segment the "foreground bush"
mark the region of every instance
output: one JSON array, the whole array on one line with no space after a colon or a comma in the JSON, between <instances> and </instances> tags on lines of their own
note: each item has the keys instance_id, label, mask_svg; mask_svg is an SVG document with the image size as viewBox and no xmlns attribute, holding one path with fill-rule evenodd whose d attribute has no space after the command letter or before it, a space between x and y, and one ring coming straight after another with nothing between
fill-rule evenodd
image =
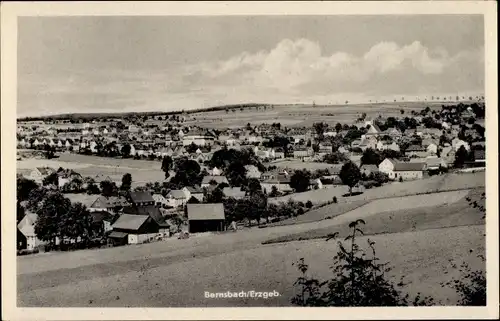
<instances>
[{"instance_id":1,"label":"foreground bush","mask_svg":"<svg viewBox=\"0 0 500 321\"><path fill-rule=\"evenodd\" d=\"M331 268L333 276L330 280L321 281L307 276L308 267L303 258L296 263L301 275L294 284L300 292L292 300L292 304L302 306L342 306L346 307L363 306L406 306L411 305L418 306L433 305L433 299L429 297L421 298L419 293L411 302L408 294L403 294L401 289L404 285L403 280L396 285L388 279L386 275L391 269L386 263L381 263L376 255L375 242L368 240L368 245L371 250L370 255L361 249L356 241L356 237L364 234L358 226L366 223L362 220L358 220L349 224L352 233L344 241L348 243L338 242L339 250L333 259L333 264ZM336 238L337 233L328 237L326 241Z\"/></svg>"}]
</instances>

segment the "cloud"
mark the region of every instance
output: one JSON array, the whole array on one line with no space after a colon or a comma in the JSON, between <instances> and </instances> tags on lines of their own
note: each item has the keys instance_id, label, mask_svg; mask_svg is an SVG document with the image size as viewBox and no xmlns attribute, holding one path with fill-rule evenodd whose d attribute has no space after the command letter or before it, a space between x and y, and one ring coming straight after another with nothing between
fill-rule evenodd
<instances>
[{"instance_id":1,"label":"cloud","mask_svg":"<svg viewBox=\"0 0 500 321\"><path fill-rule=\"evenodd\" d=\"M324 53L319 43L305 39L284 39L271 49L254 52L244 52L224 60L201 62L197 64L175 67L168 70L147 71L143 70L94 70L66 71L58 74L44 75L20 75L19 96L19 113L33 113L50 110L57 112L120 110L158 110L187 109L241 102L262 102L277 103L321 101L326 103L334 101L354 100L353 97L383 97L391 95L411 95L481 91L484 87L484 47L474 50L451 53L442 48L428 48L418 41L402 45L392 42L381 42L373 46L363 54L355 55L345 52Z\"/></svg>"},{"instance_id":2,"label":"cloud","mask_svg":"<svg viewBox=\"0 0 500 321\"><path fill-rule=\"evenodd\" d=\"M224 61L210 64L204 64L200 71L200 76L207 82L234 84L251 82L256 87L272 88L280 92L301 93L300 89L316 86L325 89L325 84L329 84L336 93L356 91L356 86L361 89L374 80L381 81L397 88L400 81L399 77L438 79L443 80L442 88L446 87L446 82L453 82L453 79L446 79L446 73L456 68L467 68L475 70L479 77L483 75L482 65L483 49L472 52L460 52L453 56L441 49L430 50L417 41L407 45L401 46L393 42L382 42L375 45L362 56L356 56L343 52L339 52L328 55L323 54L320 45L306 39L301 39L294 41L287 39L277 44L275 48L267 52L259 52L255 54L244 53ZM409 93L413 90L408 88Z\"/></svg>"}]
</instances>

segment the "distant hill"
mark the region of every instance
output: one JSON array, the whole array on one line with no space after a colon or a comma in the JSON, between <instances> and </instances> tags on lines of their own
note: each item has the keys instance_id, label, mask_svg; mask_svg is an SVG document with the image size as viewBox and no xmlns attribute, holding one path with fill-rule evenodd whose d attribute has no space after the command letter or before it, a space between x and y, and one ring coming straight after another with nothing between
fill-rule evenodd
<instances>
[{"instance_id":1,"label":"distant hill","mask_svg":"<svg viewBox=\"0 0 500 321\"><path fill-rule=\"evenodd\" d=\"M26 117L18 118L17 121L29 121L52 120L68 119L79 120L90 120L102 118L114 118L133 117L156 116L171 115L190 114L202 112L208 112L247 108L252 108L260 106L271 106L271 104L245 103L247 104L239 104L225 105L206 108L166 112L157 111L137 112L126 112L104 113L68 113L52 115L32 117Z\"/></svg>"}]
</instances>

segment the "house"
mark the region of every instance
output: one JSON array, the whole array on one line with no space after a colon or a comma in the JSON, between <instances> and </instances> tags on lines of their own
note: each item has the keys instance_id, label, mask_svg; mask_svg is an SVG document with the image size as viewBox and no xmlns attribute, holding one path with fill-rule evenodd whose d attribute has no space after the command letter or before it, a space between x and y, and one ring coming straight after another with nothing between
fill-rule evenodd
<instances>
[{"instance_id":1,"label":"house","mask_svg":"<svg viewBox=\"0 0 500 321\"><path fill-rule=\"evenodd\" d=\"M90 214L92 218L92 222L93 230L97 232L98 235L102 235L102 237L106 233L112 230L112 224L118 217L119 216L113 214L106 211L94 211L96 212L91 212Z\"/></svg>"},{"instance_id":2,"label":"house","mask_svg":"<svg viewBox=\"0 0 500 321\"><path fill-rule=\"evenodd\" d=\"M311 189L322 189L324 188L323 183L320 178L315 178L317 179L310 179L310 181L309 185Z\"/></svg>"},{"instance_id":3,"label":"house","mask_svg":"<svg viewBox=\"0 0 500 321\"><path fill-rule=\"evenodd\" d=\"M22 249L24 246L24 249L31 250L35 249L38 246L42 244L42 243L37 237L35 233L35 225L39 215L32 213L26 213L22 220L18 223L17 228L22 236L21 239L17 239L18 247Z\"/></svg>"},{"instance_id":4,"label":"house","mask_svg":"<svg viewBox=\"0 0 500 321\"><path fill-rule=\"evenodd\" d=\"M246 193L245 191L241 190L241 187L224 187L222 191L225 198L243 199L245 197Z\"/></svg>"},{"instance_id":5,"label":"house","mask_svg":"<svg viewBox=\"0 0 500 321\"><path fill-rule=\"evenodd\" d=\"M426 168L426 163L401 162L397 162L394 164L393 177L389 176L389 178L394 179L408 180L415 179L419 179L423 178L423 173Z\"/></svg>"},{"instance_id":6,"label":"house","mask_svg":"<svg viewBox=\"0 0 500 321\"><path fill-rule=\"evenodd\" d=\"M262 174L255 165L245 165L246 173L246 177L249 178L253 178L260 179L260 178Z\"/></svg>"},{"instance_id":7,"label":"house","mask_svg":"<svg viewBox=\"0 0 500 321\"><path fill-rule=\"evenodd\" d=\"M218 185L224 183L229 185L229 183L226 177L224 176L215 176L209 175L202 178L201 187L203 188L207 187L211 185L211 182L215 182L217 186Z\"/></svg>"},{"instance_id":8,"label":"house","mask_svg":"<svg viewBox=\"0 0 500 321\"><path fill-rule=\"evenodd\" d=\"M406 149L405 154L406 156L411 157L426 157L427 155L427 149L422 146L415 145L411 145Z\"/></svg>"},{"instance_id":9,"label":"house","mask_svg":"<svg viewBox=\"0 0 500 321\"><path fill-rule=\"evenodd\" d=\"M112 226L112 231L108 236L115 245L134 244L138 244L155 238L154 237L158 235L159 229L159 225L149 216L144 215L122 214Z\"/></svg>"},{"instance_id":10,"label":"house","mask_svg":"<svg viewBox=\"0 0 500 321\"><path fill-rule=\"evenodd\" d=\"M214 203L212 204L187 204L188 229L189 233L196 233L214 231L225 231L225 218L224 207L222 203Z\"/></svg>"},{"instance_id":11,"label":"house","mask_svg":"<svg viewBox=\"0 0 500 321\"><path fill-rule=\"evenodd\" d=\"M468 143L458 138L454 138L452 141L452 146L455 151L458 151L459 148L463 146L468 152L470 149L470 147Z\"/></svg>"},{"instance_id":12,"label":"house","mask_svg":"<svg viewBox=\"0 0 500 321\"><path fill-rule=\"evenodd\" d=\"M135 192L130 192L129 195L131 201L136 207L153 205L155 204L155 200L153 198L151 193L146 191L139 191Z\"/></svg>"},{"instance_id":13,"label":"house","mask_svg":"<svg viewBox=\"0 0 500 321\"><path fill-rule=\"evenodd\" d=\"M289 176L283 175L277 175L266 179L261 182L261 185L263 192L268 194L272 192L273 187L276 187L277 191L281 193L283 193L292 192L293 190L290 186L290 180Z\"/></svg>"},{"instance_id":14,"label":"house","mask_svg":"<svg viewBox=\"0 0 500 321\"><path fill-rule=\"evenodd\" d=\"M198 186L187 186L189 187L185 187L181 190L185 193L187 201L192 197L196 198L199 202L202 202L204 197L203 189Z\"/></svg>"},{"instance_id":15,"label":"house","mask_svg":"<svg viewBox=\"0 0 500 321\"><path fill-rule=\"evenodd\" d=\"M370 174L374 173L379 172L379 167L378 169L377 165L369 164L365 164L360 167L360 172L368 177Z\"/></svg>"},{"instance_id":16,"label":"house","mask_svg":"<svg viewBox=\"0 0 500 321\"><path fill-rule=\"evenodd\" d=\"M429 141L425 141L422 143L424 148L426 148L427 154L430 155L436 155L438 150L438 144L434 142Z\"/></svg>"},{"instance_id":17,"label":"house","mask_svg":"<svg viewBox=\"0 0 500 321\"><path fill-rule=\"evenodd\" d=\"M105 211L110 213L115 214L121 211L125 207L130 206L130 204L124 197L112 196L108 197L100 195L96 200L92 203L88 207L89 212L94 212Z\"/></svg>"},{"instance_id":18,"label":"house","mask_svg":"<svg viewBox=\"0 0 500 321\"><path fill-rule=\"evenodd\" d=\"M401 137L402 135L401 131L399 129L391 127L392 128L387 128L383 133L383 135L386 135L392 137Z\"/></svg>"},{"instance_id":19,"label":"house","mask_svg":"<svg viewBox=\"0 0 500 321\"><path fill-rule=\"evenodd\" d=\"M188 146L192 144L194 144L198 146L206 146L213 145L216 139L212 136L206 135L200 132L196 131L190 131L182 137L182 145L184 146ZM180 134L181 130L179 133Z\"/></svg>"},{"instance_id":20,"label":"house","mask_svg":"<svg viewBox=\"0 0 500 321\"><path fill-rule=\"evenodd\" d=\"M370 124L369 128L368 129L367 134L376 135L378 135L382 133L381 129L375 124Z\"/></svg>"},{"instance_id":21,"label":"house","mask_svg":"<svg viewBox=\"0 0 500 321\"><path fill-rule=\"evenodd\" d=\"M62 187L68 183L70 183L72 180L77 178L81 180L83 179L81 175L80 174L75 172L72 170L62 170L64 171L59 171L57 172L58 178L58 187Z\"/></svg>"},{"instance_id":22,"label":"house","mask_svg":"<svg viewBox=\"0 0 500 321\"><path fill-rule=\"evenodd\" d=\"M168 206L176 208L177 207L182 206L186 204L188 199L186 193L182 190L171 190L166 196L166 201Z\"/></svg>"},{"instance_id":23,"label":"house","mask_svg":"<svg viewBox=\"0 0 500 321\"><path fill-rule=\"evenodd\" d=\"M160 207L167 206L168 204L168 202L166 198L161 194L153 194L152 196L155 201L155 205Z\"/></svg>"},{"instance_id":24,"label":"house","mask_svg":"<svg viewBox=\"0 0 500 321\"><path fill-rule=\"evenodd\" d=\"M485 156L485 150L474 150L473 155L474 153L474 161L476 166L485 166L486 159Z\"/></svg>"},{"instance_id":25,"label":"house","mask_svg":"<svg viewBox=\"0 0 500 321\"><path fill-rule=\"evenodd\" d=\"M425 159L426 169L428 171L438 170L441 168L445 168L447 167L447 163L441 158L437 157L428 157Z\"/></svg>"},{"instance_id":26,"label":"house","mask_svg":"<svg viewBox=\"0 0 500 321\"><path fill-rule=\"evenodd\" d=\"M29 178L33 180L38 183L41 183L45 177L52 174L56 172L56 170L52 168L48 167L36 167L35 169L31 171L30 176Z\"/></svg>"},{"instance_id":27,"label":"house","mask_svg":"<svg viewBox=\"0 0 500 321\"><path fill-rule=\"evenodd\" d=\"M302 159L307 157L310 156L308 149L304 148L298 148L293 151L293 157L295 158Z\"/></svg>"},{"instance_id":28,"label":"house","mask_svg":"<svg viewBox=\"0 0 500 321\"><path fill-rule=\"evenodd\" d=\"M379 150L387 150L400 151L400 147L399 146L396 142L392 141L392 142L379 141L377 144L376 148Z\"/></svg>"},{"instance_id":29,"label":"house","mask_svg":"<svg viewBox=\"0 0 500 321\"><path fill-rule=\"evenodd\" d=\"M397 162L396 160L389 158L387 158L383 160L378 166L379 171L388 175L390 179L394 178L394 167Z\"/></svg>"},{"instance_id":30,"label":"house","mask_svg":"<svg viewBox=\"0 0 500 321\"><path fill-rule=\"evenodd\" d=\"M210 175L215 176L220 176L222 173L222 171L216 167L212 168L212 169L208 171Z\"/></svg>"}]
</instances>

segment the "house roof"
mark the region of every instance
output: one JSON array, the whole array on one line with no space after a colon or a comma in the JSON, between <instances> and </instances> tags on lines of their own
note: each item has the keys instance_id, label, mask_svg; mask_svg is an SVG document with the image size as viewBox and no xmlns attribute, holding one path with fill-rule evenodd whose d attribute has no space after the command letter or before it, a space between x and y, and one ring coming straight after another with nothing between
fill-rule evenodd
<instances>
[{"instance_id":1,"label":"house roof","mask_svg":"<svg viewBox=\"0 0 500 321\"><path fill-rule=\"evenodd\" d=\"M169 195L175 199L185 199L186 197L186 195L184 191L182 190L171 190L168 194L167 196L169 196Z\"/></svg>"},{"instance_id":2,"label":"house roof","mask_svg":"<svg viewBox=\"0 0 500 321\"><path fill-rule=\"evenodd\" d=\"M37 167L36 169L43 175L49 175L55 172L56 172L56 170L52 168L48 167Z\"/></svg>"},{"instance_id":3,"label":"house roof","mask_svg":"<svg viewBox=\"0 0 500 321\"><path fill-rule=\"evenodd\" d=\"M423 171L425 168L426 164L424 163L420 163L402 162L398 162L394 164L394 171Z\"/></svg>"},{"instance_id":4,"label":"house roof","mask_svg":"<svg viewBox=\"0 0 500 321\"><path fill-rule=\"evenodd\" d=\"M426 149L424 147L416 145L410 145L407 149L406 151L408 152L415 151L425 151Z\"/></svg>"},{"instance_id":5,"label":"house roof","mask_svg":"<svg viewBox=\"0 0 500 321\"><path fill-rule=\"evenodd\" d=\"M155 201L158 202L165 201L165 199L163 195L159 194L153 194L152 196Z\"/></svg>"},{"instance_id":6,"label":"house roof","mask_svg":"<svg viewBox=\"0 0 500 321\"><path fill-rule=\"evenodd\" d=\"M184 187L191 193L203 193L203 189L202 191L201 187L197 186L186 186L188 187Z\"/></svg>"},{"instance_id":7,"label":"house roof","mask_svg":"<svg viewBox=\"0 0 500 321\"><path fill-rule=\"evenodd\" d=\"M372 164L364 164L366 165L362 165L360 169L363 170L374 171L378 171L378 167L376 165Z\"/></svg>"},{"instance_id":8,"label":"house roof","mask_svg":"<svg viewBox=\"0 0 500 321\"><path fill-rule=\"evenodd\" d=\"M120 239L124 238L128 236L128 233L116 231L112 231L109 235L108 237L111 238L116 238Z\"/></svg>"},{"instance_id":9,"label":"house roof","mask_svg":"<svg viewBox=\"0 0 500 321\"><path fill-rule=\"evenodd\" d=\"M112 225L113 229L137 230L143 225L144 225L149 218L149 216L144 215L122 214L114 224Z\"/></svg>"},{"instance_id":10,"label":"house roof","mask_svg":"<svg viewBox=\"0 0 500 321\"><path fill-rule=\"evenodd\" d=\"M208 175L204 177L203 176L202 184L209 184L213 179L218 184L225 183L230 184L225 176L214 176Z\"/></svg>"},{"instance_id":11,"label":"house roof","mask_svg":"<svg viewBox=\"0 0 500 321\"><path fill-rule=\"evenodd\" d=\"M224 211L224 207L222 203L215 203L211 204L187 204L188 220L224 220L225 218Z\"/></svg>"},{"instance_id":12,"label":"house roof","mask_svg":"<svg viewBox=\"0 0 500 321\"><path fill-rule=\"evenodd\" d=\"M246 194L246 192L241 190L241 188L239 187L225 187L224 186L223 191L224 196L229 197L237 198L240 197L244 197Z\"/></svg>"},{"instance_id":13,"label":"house roof","mask_svg":"<svg viewBox=\"0 0 500 321\"><path fill-rule=\"evenodd\" d=\"M27 237L30 236L36 236L34 228L36 222L38 218L38 215L33 213L26 213L22 220L19 222L17 226L19 230L23 235Z\"/></svg>"},{"instance_id":14,"label":"house roof","mask_svg":"<svg viewBox=\"0 0 500 321\"><path fill-rule=\"evenodd\" d=\"M92 208L103 208L103 209L116 207L117 206L128 206L129 204L124 197L115 197L117 196L106 197L101 195L89 206Z\"/></svg>"},{"instance_id":15,"label":"house roof","mask_svg":"<svg viewBox=\"0 0 500 321\"><path fill-rule=\"evenodd\" d=\"M151 193L146 191L137 191L135 192L130 192L130 197L133 203L150 202L154 202L154 200Z\"/></svg>"}]
</instances>

